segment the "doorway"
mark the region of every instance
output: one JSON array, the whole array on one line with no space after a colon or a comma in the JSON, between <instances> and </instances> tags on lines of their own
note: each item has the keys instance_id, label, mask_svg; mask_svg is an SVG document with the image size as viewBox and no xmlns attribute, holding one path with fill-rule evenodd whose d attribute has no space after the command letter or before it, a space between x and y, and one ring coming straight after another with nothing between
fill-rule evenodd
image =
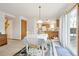
<instances>
[{"instance_id":1,"label":"doorway","mask_svg":"<svg viewBox=\"0 0 79 59\"><path fill-rule=\"evenodd\" d=\"M7 16L5 16L5 34L7 34L7 39L12 39L12 20Z\"/></svg>"},{"instance_id":2,"label":"doorway","mask_svg":"<svg viewBox=\"0 0 79 59\"><path fill-rule=\"evenodd\" d=\"M26 35L27 37L27 21L22 19L21 22L21 39L23 39Z\"/></svg>"}]
</instances>

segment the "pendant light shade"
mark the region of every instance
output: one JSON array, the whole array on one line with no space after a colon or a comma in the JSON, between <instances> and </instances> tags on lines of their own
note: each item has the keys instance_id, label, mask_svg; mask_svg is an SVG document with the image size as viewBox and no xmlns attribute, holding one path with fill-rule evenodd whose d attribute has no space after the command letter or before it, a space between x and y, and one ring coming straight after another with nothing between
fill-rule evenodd
<instances>
[{"instance_id":1,"label":"pendant light shade","mask_svg":"<svg viewBox=\"0 0 79 59\"><path fill-rule=\"evenodd\" d=\"M37 23L43 23L43 21L42 20L38 20Z\"/></svg>"}]
</instances>

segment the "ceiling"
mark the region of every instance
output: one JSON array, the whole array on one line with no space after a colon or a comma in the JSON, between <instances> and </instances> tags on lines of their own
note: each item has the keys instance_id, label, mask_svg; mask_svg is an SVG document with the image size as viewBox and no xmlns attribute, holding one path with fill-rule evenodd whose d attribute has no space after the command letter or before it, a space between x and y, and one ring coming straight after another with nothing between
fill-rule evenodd
<instances>
[{"instance_id":1,"label":"ceiling","mask_svg":"<svg viewBox=\"0 0 79 59\"><path fill-rule=\"evenodd\" d=\"M39 17L39 10L38 6L40 5L42 7L41 10L41 18L52 18L56 17L60 15L64 12L65 9L69 7L69 8L74 4L72 3L0 3L0 11L1 11L12 14L16 16L20 16L29 17Z\"/></svg>"}]
</instances>

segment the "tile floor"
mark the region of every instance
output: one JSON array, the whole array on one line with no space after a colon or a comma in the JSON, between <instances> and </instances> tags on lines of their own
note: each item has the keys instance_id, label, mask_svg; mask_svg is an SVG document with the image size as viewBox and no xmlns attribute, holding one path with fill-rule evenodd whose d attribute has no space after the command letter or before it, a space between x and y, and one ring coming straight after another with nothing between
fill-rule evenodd
<instances>
[{"instance_id":1,"label":"tile floor","mask_svg":"<svg viewBox=\"0 0 79 59\"><path fill-rule=\"evenodd\" d=\"M10 39L8 40L8 44L3 46L0 46L0 56L12 56L19 51L24 47L25 47L25 46L21 40L16 40L12 39L14 40Z\"/></svg>"}]
</instances>

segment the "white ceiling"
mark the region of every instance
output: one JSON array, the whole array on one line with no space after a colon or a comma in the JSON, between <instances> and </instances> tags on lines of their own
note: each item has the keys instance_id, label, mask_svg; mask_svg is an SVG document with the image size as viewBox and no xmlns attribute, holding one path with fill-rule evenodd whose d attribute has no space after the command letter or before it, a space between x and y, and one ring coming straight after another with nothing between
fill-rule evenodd
<instances>
[{"instance_id":1,"label":"white ceiling","mask_svg":"<svg viewBox=\"0 0 79 59\"><path fill-rule=\"evenodd\" d=\"M38 17L39 13L39 9L38 6L40 5L42 7L41 10L41 18L51 18L56 17L60 15L64 12L65 8L70 7L74 4L70 3L42 3L44 4L40 3L42 4L38 3L0 3L0 11L1 11L12 14L18 16L31 17Z\"/></svg>"}]
</instances>

